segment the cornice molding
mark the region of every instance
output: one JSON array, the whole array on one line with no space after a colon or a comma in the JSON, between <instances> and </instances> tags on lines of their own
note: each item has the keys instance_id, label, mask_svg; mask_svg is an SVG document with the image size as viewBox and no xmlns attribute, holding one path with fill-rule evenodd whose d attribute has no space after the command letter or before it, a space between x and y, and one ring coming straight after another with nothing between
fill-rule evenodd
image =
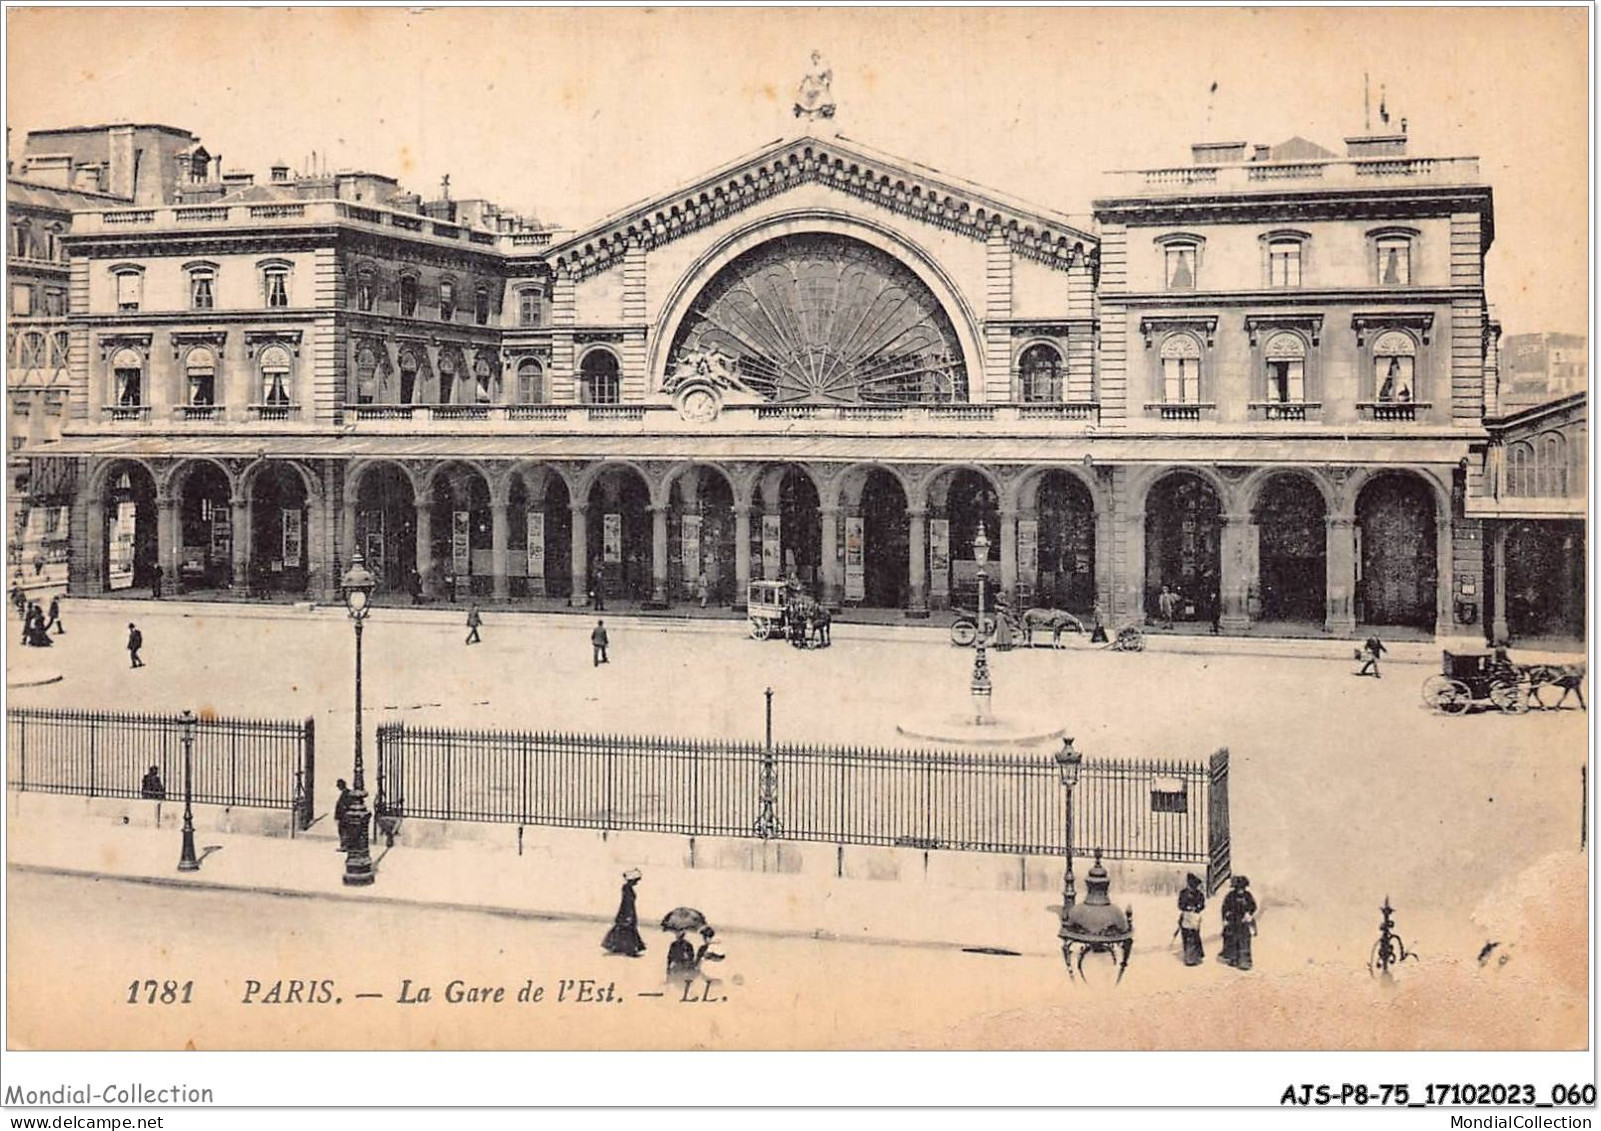
<instances>
[{"instance_id":1,"label":"cornice molding","mask_svg":"<svg viewBox=\"0 0 1601 1131\"><path fill-rule=\"evenodd\" d=\"M1182 315L1146 316L1141 318L1140 329L1146 350L1152 348L1156 335L1172 331L1183 330L1200 333L1204 336L1205 344L1209 349L1214 346L1218 315Z\"/></svg>"},{"instance_id":2,"label":"cornice molding","mask_svg":"<svg viewBox=\"0 0 1601 1131\"><path fill-rule=\"evenodd\" d=\"M1244 319L1250 345L1254 347L1259 344L1259 336L1262 331L1286 329L1299 331L1305 334L1314 348L1319 345L1323 317L1321 313L1287 313L1247 314Z\"/></svg>"},{"instance_id":3,"label":"cornice molding","mask_svg":"<svg viewBox=\"0 0 1601 1131\"><path fill-rule=\"evenodd\" d=\"M1419 334L1424 345L1429 345L1432 330L1433 312L1405 311L1385 312L1363 312L1352 314L1351 323L1359 347L1365 344L1366 336L1373 331L1381 331L1396 328L1413 330Z\"/></svg>"}]
</instances>

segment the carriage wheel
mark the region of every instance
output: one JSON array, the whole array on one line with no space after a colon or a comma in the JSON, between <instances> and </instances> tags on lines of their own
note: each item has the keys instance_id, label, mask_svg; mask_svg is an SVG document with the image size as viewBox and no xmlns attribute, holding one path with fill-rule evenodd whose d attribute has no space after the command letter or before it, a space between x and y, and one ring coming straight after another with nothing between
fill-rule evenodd
<instances>
[{"instance_id":1,"label":"carriage wheel","mask_svg":"<svg viewBox=\"0 0 1601 1131\"><path fill-rule=\"evenodd\" d=\"M1490 687L1489 696L1492 703L1502 711L1509 714L1525 714L1530 708L1529 699L1522 686L1511 681L1497 681Z\"/></svg>"},{"instance_id":2,"label":"carriage wheel","mask_svg":"<svg viewBox=\"0 0 1601 1131\"><path fill-rule=\"evenodd\" d=\"M960 647L971 647L976 641L976 630L972 622L962 620L951 624L950 633L953 644Z\"/></svg>"},{"instance_id":3,"label":"carriage wheel","mask_svg":"<svg viewBox=\"0 0 1601 1131\"><path fill-rule=\"evenodd\" d=\"M770 638L771 632L771 622L761 618L751 618L749 622L750 635L754 640L764 641Z\"/></svg>"},{"instance_id":4,"label":"carriage wheel","mask_svg":"<svg viewBox=\"0 0 1601 1131\"><path fill-rule=\"evenodd\" d=\"M1442 676L1431 676L1424 684L1424 698L1426 703L1435 710L1454 715L1464 713L1472 703L1472 695L1470 689L1462 682Z\"/></svg>"}]
</instances>

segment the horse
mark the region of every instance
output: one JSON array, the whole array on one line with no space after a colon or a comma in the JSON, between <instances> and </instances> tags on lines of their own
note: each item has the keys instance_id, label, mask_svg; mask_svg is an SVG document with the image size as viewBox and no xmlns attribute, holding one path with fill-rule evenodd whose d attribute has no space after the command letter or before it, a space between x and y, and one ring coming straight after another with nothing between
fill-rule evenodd
<instances>
[{"instance_id":1,"label":"horse","mask_svg":"<svg viewBox=\"0 0 1601 1131\"><path fill-rule=\"evenodd\" d=\"M1587 710L1581 686L1587 673L1587 662L1580 661L1566 664L1528 664L1525 669L1530 685L1529 698L1534 705L1543 710L1546 706L1541 698L1540 691L1543 686L1551 685L1562 689L1562 694L1553 709L1561 709L1569 694L1574 694L1578 699L1581 709Z\"/></svg>"},{"instance_id":2,"label":"horse","mask_svg":"<svg viewBox=\"0 0 1601 1131\"><path fill-rule=\"evenodd\" d=\"M1033 630L1049 628L1052 632L1052 647L1061 647L1061 637L1064 631L1079 633L1084 631L1082 623L1073 615L1062 610L1043 608L1029 608L1023 614L1021 620L1023 641L1026 646L1033 647Z\"/></svg>"}]
</instances>

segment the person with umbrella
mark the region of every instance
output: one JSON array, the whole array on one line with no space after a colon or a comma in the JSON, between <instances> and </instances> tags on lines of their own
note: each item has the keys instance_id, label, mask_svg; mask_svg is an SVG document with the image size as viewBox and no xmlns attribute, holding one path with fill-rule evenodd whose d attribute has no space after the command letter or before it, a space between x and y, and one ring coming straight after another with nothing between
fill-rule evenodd
<instances>
[{"instance_id":1,"label":"person with umbrella","mask_svg":"<svg viewBox=\"0 0 1601 1131\"><path fill-rule=\"evenodd\" d=\"M619 907L612 926L603 940L602 946L609 953L633 957L637 957L645 951L646 945L639 933L635 888L643 876L638 869L630 869L624 873Z\"/></svg>"},{"instance_id":2,"label":"person with umbrella","mask_svg":"<svg viewBox=\"0 0 1601 1131\"><path fill-rule=\"evenodd\" d=\"M667 975L669 979L693 977L697 970L697 956L695 948L685 937L688 932L702 930L707 926L704 915L694 908L679 907L666 914L661 923L662 930L673 932L676 936L667 953Z\"/></svg>"}]
</instances>

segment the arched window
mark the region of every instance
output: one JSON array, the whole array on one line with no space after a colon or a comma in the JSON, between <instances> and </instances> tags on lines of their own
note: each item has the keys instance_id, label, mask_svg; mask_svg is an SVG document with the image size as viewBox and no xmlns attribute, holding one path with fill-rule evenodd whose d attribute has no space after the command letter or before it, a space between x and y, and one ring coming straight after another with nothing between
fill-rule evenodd
<instances>
[{"instance_id":1,"label":"arched window","mask_svg":"<svg viewBox=\"0 0 1601 1131\"><path fill-rule=\"evenodd\" d=\"M543 370L539 361L533 358L526 358L519 363L517 373L517 404L536 404L544 402Z\"/></svg>"},{"instance_id":2,"label":"arched window","mask_svg":"<svg viewBox=\"0 0 1601 1131\"><path fill-rule=\"evenodd\" d=\"M1180 333L1171 335L1163 342L1160 352L1163 371L1163 401L1170 404L1188 404L1199 403L1201 399L1201 346L1192 335Z\"/></svg>"},{"instance_id":3,"label":"arched window","mask_svg":"<svg viewBox=\"0 0 1601 1131\"><path fill-rule=\"evenodd\" d=\"M1375 400L1380 403L1412 403L1416 400L1415 375L1416 344L1411 337L1402 332L1391 330L1380 335L1373 345Z\"/></svg>"},{"instance_id":4,"label":"arched window","mask_svg":"<svg viewBox=\"0 0 1601 1131\"><path fill-rule=\"evenodd\" d=\"M17 221L13 226L13 254L20 258L29 258L29 252L31 240L31 226L26 219Z\"/></svg>"},{"instance_id":5,"label":"arched window","mask_svg":"<svg viewBox=\"0 0 1601 1131\"><path fill-rule=\"evenodd\" d=\"M418 375L420 366L416 356L411 350L402 350L398 358L400 374L400 403L407 404L415 403Z\"/></svg>"},{"instance_id":6,"label":"arched window","mask_svg":"<svg viewBox=\"0 0 1601 1131\"><path fill-rule=\"evenodd\" d=\"M355 361L356 385L356 404L375 404L377 393L377 355L372 347L364 345L358 349Z\"/></svg>"},{"instance_id":7,"label":"arched window","mask_svg":"<svg viewBox=\"0 0 1601 1131\"><path fill-rule=\"evenodd\" d=\"M475 381L475 403L480 404L495 403L495 373L494 368L486 357L480 356L474 362L473 370Z\"/></svg>"},{"instance_id":8,"label":"arched window","mask_svg":"<svg viewBox=\"0 0 1601 1131\"><path fill-rule=\"evenodd\" d=\"M58 330L52 336L52 343L51 362L53 366L62 367L68 365L70 353L70 341L68 332L64 330Z\"/></svg>"},{"instance_id":9,"label":"arched window","mask_svg":"<svg viewBox=\"0 0 1601 1131\"><path fill-rule=\"evenodd\" d=\"M122 348L112 358L112 371L114 384L113 393L115 405L122 407L136 407L143 404L143 359L139 352L130 348Z\"/></svg>"},{"instance_id":10,"label":"arched window","mask_svg":"<svg viewBox=\"0 0 1601 1131\"><path fill-rule=\"evenodd\" d=\"M1019 382L1021 399L1026 402L1056 402L1062 399L1062 359L1060 353L1050 344L1038 343L1028 347L1019 358Z\"/></svg>"},{"instance_id":11,"label":"arched window","mask_svg":"<svg viewBox=\"0 0 1601 1131\"><path fill-rule=\"evenodd\" d=\"M442 351L439 357L437 366L438 382L438 404L454 404L455 387L459 376L459 363L453 351Z\"/></svg>"},{"instance_id":12,"label":"arched window","mask_svg":"<svg viewBox=\"0 0 1601 1131\"><path fill-rule=\"evenodd\" d=\"M400 312L402 316L411 317L415 315L418 301L418 284L416 276L407 274L400 277L399 284L399 298Z\"/></svg>"},{"instance_id":13,"label":"arched window","mask_svg":"<svg viewBox=\"0 0 1601 1131\"><path fill-rule=\"evenodd\" d=\"M288 350L281 346L274 345L262 350L260 357L260 366L263 392L262 403L271 406L286 406L292 404L292 361Z\"/></svg>"},{"instance_id":14,"label":"arched window","mask_svg":"<svg viewBox=\"0 0 1601 1131\"><path fill-rule=\"evenodd\" d=\"M1295 404L1305 402L1305 367L1306 347L1304 342L1297 334L1282 332L1270 338L1264 346L1263 353L1266 366L1267 400L1274 403Z\"/></svg>"},{"instance_id":15,"label":"arched window","mask_svg":"<svg viewBox=\"0 0 1601 1131\"><path fill-rule=\"evenodd\" d=\"M1534 494L1534 453L1531 445L1522 441L1509 444L1506 451L1507 495L1514 497L1526 497Z\"/></svg>"},{"instance_id":16,"label":"arched window","mask_svg":"<svg viewBox=\"0 0 1601 1131\"><path fill-rule=\"evenodd\" d=\"M620 403L620 389L619 366L616 356L606 349L595 349L583 358L580 371L582 399L585 404L603 405Z\"/></svg>"},{"instance_id":17,"label":"arched window","mask_svg":"<svg viewBox=\"0 0 1601 1131\"><path fill-rule=\"evenodd\" d=\"M212 349L198 346L189 350L185 358L185 373L187 381L187 403L192 406L211 406L216 404L216 360Z\"/></svg>"},{"instance_id":18,"label":"arched window","mask_svg":"<svg viewBox=\"0 0 1601 1131\"><path fill-rule=\"evenodd\" d=\"M1565 439L1558 431L1547 431L1538 438L1539 494L1548 497L1560 497L1567 495L1567 456Z\"/></svg>"}]
</instances>

